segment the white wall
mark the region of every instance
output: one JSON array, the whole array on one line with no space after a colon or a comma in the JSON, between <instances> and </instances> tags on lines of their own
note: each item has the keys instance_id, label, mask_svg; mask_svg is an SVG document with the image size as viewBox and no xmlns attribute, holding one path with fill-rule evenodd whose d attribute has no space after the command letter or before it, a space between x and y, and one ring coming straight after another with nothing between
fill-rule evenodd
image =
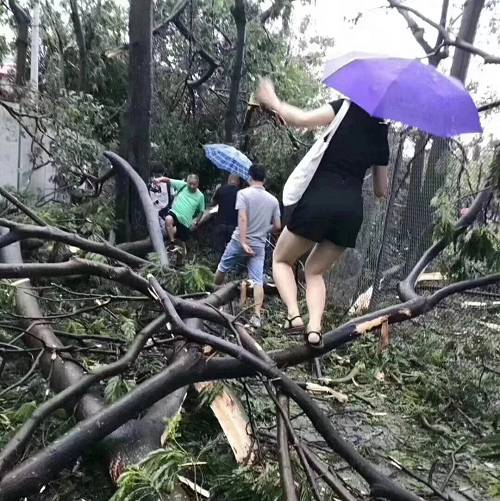
<instances>
[{"instance_id":1,"label":"white wall","mask_svg":"<svg viewBox=\"0 0 500 501\"><path fill-rule=\"evenodd\" d=\"M13 187L17 192L26 190L41 197L49 194L54 191L55 186L51 179L54 174L54 168L49 164L33 172L33 160L31 151L32 145L32 139L12 116L0 105L0 185ZM8 106L18 110L17 103L8 102ZM33 125L25 121L30 131L34 129ZM43 158L39 158L38 163L43 162ZM39 148L35 143L34 147Z\"/></svg>"}]
</instances>

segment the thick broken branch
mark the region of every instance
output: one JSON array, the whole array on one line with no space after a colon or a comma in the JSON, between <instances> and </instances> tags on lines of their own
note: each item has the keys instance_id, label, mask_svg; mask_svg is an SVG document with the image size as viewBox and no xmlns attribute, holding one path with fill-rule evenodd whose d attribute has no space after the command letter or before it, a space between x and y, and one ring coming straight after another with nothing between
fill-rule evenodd
<instances>
[{"instance_id":1,"label":"thick broken branch","mask_svg":"<svg viewBox=\"0 0 500 501\"><path fill-rule=\"evenodd\" d=\"M111 163L113 167L119 170L122 175L127 175L134 185L140 198L146 220L148 231L156 253L158 254L161 264L165 266L169 266L169 262L159 224L158 219L157 211L151 199L146 185L140 176L128 162L113 152L105 151L104 155Z\"/></svg>"},{"instance_id":2,"label":"thick broken branch","mask_svg":"<svg viewBox=\"0 0 500 501\"><path fill-rule=\"evenodd\" d=\"M131 266L138 266L150 264L145 260L118 248L106 242L98 242L86 239L75 233L72 234L56 228L48 226L43 227L17 223L0 217L0 226L9 228L11 231L7 234L0 237L0 248L17 241L21 241L33 237L49 240L57 241L80 248L81 249L108 257L114 259Z\"/></svg>"},{"instance_id":3,"label":"thick broken branch","mask_svg":"<svg viewBox=\"0 0 500 501\"><path fill-rule=\"evenodd\" d=\"M183 350L173 363L161 372L137 387L116 403L109 406L80 423L63 437L25 461L5 475L0 482L0 501L16 501L21 497L37 492L49 479L53 478L63 469L67 467L92 444L102 439L123 424L134 417L143 409L147 408L166 395L195 379L195 369L199 356L196 351Z\"/></svg>"}]
</instances>

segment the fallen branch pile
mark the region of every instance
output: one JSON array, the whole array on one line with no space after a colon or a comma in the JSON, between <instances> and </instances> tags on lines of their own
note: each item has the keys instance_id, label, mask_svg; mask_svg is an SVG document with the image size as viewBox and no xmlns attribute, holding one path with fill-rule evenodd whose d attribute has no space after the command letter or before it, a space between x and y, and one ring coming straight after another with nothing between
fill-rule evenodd
<instances>
[{"instance_id":1,"label":"fallen branch pile","mask_svg":"<svg viewBox=\"0 0 500 501\"><path fill-rule=\"evenodd\" d=\"M6 326L21 333L13 341L0 345L0 357L7 358L28 353L35 356L28 376L39 367L54 393L20 427L0 453L0 501L11 501L35 493L98 442L104 448L111 474L115 480L128 465L135 463L160 446L165 417L172 419L182 404L188 385L198 383L247 377L259 378L276 408L278 430L275 438L283 491L288 501L298 500L294 467L290 457L290 447L295 451L315 499L321 499L320 481L331 488L337 497L350 501L357 498L332 470L302 442L295 431L287 409L291 399L302 410L329 447L367 482L372 496L392 500L416 500L420 498L399 485L382 473L339 434L334 423L321 410L305 388L287 375L286 368L309 361L364 336L378 333L389 324L399 323L424 314L450 295L472 288L500 282L500 273L445 286L424 297L415 290L418 277L449 243L443 240L429 248L399 287L402 302L351 320L324 335L324 347L319 351L304 345L269 353L263 350L237 318L216 308L228 303L238 295L238 284L230 284L202 299L194 300L172 295L157 277L148 270L149 262L111 244L95 242L47 225L19 203L16 207L26 216L35 219L36 226L0 218L0 279L15 280L17 318ZM66 345L61 339L75 340L58 335L38 304L36 289L31 288L30 280L76 277L86 280L90 277L99 277L114 284L120 291L120 300L141 301L154 313L152 320L138 332L128 347L122 346L118 359L91 372L85 370L75 357L76 353L84 353L88 346ZM150 346L169 361L164 367L116 402L108 405L96 389L97 383L128 370ZM18 242L33 237L47 241L56 241L106 257L112 264L77 258L59 263L23 263ZM128 164L115 154L106 153L114 168L130 177L141 197L151 240L163 266L169 266L154 208L145 195L145 186ZM79 421L68 433L23 460L29 444L44 422L61 407L74 414ZM491 195L491 189L487 186L475 200L469 211L455 226L455 236L467 230ZM101 299L95 308L104 307L112 300L112 296ZM15 343L21 337L26 349Z\"/></svg>"}]
</instances>

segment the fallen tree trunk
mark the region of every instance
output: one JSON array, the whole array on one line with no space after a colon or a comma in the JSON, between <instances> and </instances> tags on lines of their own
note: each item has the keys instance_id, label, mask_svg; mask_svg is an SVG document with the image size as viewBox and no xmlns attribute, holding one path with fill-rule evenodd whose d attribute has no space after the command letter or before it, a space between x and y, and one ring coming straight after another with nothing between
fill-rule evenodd
<instances>
[{"instance_id":1,"label":"fallen tree trunk","mask_svg":"<svg viewBox=\"0 0 500 501\"><path fill-rule=\"evenodd\" d=\"M155 376L148 380L147 384L140 385L115 404L105 408L81 422L62 438L37 453L4 476L0 482L0 501L16 501L21 497L37 492L47 481L53 478L61 471L68 466L91 445L101 440L123 424L137 415L140 409L147 408L160 399L186 384L193 378L195 366L199 359L199 354L194 350L183 350L172 364Z\"/></svg>"},{"instance_id":2,"label":"fallen tree trunk","mask_svg":"<svg viewBox=\"0 0 500 501\"><path fill-rule=\"evenodd\" d=\"M56 393L78 382L85 373L81 366L69 358L56 352L56 349L64 346L62 342L56 337L48 324L42 324L27 320L23 321L26 331L23 340L28 347L46 350L40 361L41 371L46 378L51 373L51 387ZM44 318L35 296L35 292L31 287L29 280L25 281L22 287L18 287L16 293L16 306L18 314L30 318ZM78 403L75 408L75 415L81 419L98 411L103 406L101 401L96 395L85 395ZM5 263L15 264L23 262L18 244L13 244L0 249L0 256ZM0 228L0 235L7 233L4 228Z\"/></svg>"}]
</instances>

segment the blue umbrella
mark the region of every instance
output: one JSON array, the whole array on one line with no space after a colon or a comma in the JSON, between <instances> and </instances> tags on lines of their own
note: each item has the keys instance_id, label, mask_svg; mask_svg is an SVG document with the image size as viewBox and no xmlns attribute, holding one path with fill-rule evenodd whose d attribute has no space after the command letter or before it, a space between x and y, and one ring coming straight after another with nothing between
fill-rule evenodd
<instances>
[{"instance_id":1,"label":"blue umbrella","mask_svg":"<svg viewBox=\"0 0 500 501\"><path fill-rule=\"evenodd\" d=\"M224 144L208 144L203 146L207 158L218 168L239 176L249 182L249 176L248 171L253 162L244 155L244 154L232 146Z\"/></svg>"},{"instance_id":2,"label":"blue umbrella","mask_svg":"<svg viewBox=\"0 0 500 501\"><path fill-rule=\"evenodd\" d=\"M424 64L417 60L380 56L372 54L351 52L327 62L323 79L327 85L338 90L373 116L385 119L392 119L417 128L437 136L448 137L467 132L482 132L478 112L472 98L461 82L454 78L443 75L432 66Z\"/></svg>"}]
</instances>

